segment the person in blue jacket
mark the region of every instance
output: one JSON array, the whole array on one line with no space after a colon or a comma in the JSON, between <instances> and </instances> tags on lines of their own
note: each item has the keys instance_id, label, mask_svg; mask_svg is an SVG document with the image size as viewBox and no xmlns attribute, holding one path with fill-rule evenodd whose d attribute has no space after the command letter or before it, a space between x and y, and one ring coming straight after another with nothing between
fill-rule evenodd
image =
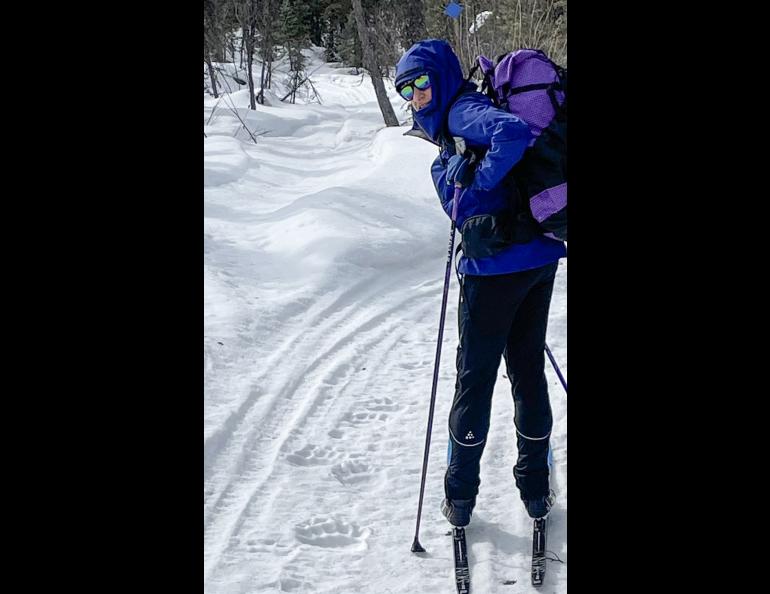
<instances>
[{"instance_id":1,"label":"person in blue jacket","mask_svg":"<svg viewBox=\"0 0 770 594\"><path fill-rule=\"evenodd\" d=\"M469 524L480 483L480 463L490 424L491 399L500 363L504 356L514 398L518 459L512 471L522 500L530 517L544 517L550 510L554 498L549 486L549 439L553 423L544 368L544 351L548 314L558 260L566 255L565 243L545 237L523 213L511 170L522 157L532 135L526 122L497 107L472 84L464 79L458 58L445 40L429 39L414 44L397 63L395 85L402 97L411 102L415 125L408 134L419 136L440 146L440 153L431 166L432 178L445 212L451 217L455 182L463 187L458 203L456 225L461 232L463 254L458 263L461 290L458 311L459 343L456 362L457 376L449 420L448 466L445 476L445 498L440 509L452 525L463 526ZM455 144L455 138L461 138L468 150L480 157L474 166Z\"/></svg>"}]
</instances>

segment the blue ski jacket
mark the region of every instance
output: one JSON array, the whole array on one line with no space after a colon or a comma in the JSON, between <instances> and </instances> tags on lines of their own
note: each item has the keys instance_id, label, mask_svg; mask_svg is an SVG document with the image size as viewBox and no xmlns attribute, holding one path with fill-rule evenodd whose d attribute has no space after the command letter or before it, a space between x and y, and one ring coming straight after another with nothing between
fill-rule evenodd
<instances>
[{"instance_id":1,"label":"blue ski jacket","mask_svg":"<svg viewBox=\"0 0 770 594\"><path fill-rule=\"evenodd\" d=\"M476 170L472 184L463 190L458 206L457 227L462 231L464 222L470 217L485 214L497 215L509 208L510 188L503 182L511 168L521 159L531 137L528 125L516 116L495 106L489 98L477 91L475 83L465 82L458 59L446 41L431 38L414 44L397 63L395 85L425 73L430 74L432 98L429 104L418 111L413 111L414 121L413 130L407 133L422 137L442 147L441 136L447 129L450 136L463 138L468 148L478 152L486 151ZM460 273L472 275L497 275L541 267L566 256L566 247L564 242L538 235L526 243L515 243L488 257L474 258L461 257L458 266ZM454 186L446 184L447 159L453 154L454 147L444 147L431 166L432 178L444 210L450 217L453 207Z\"/></svg>"}]
</instances>

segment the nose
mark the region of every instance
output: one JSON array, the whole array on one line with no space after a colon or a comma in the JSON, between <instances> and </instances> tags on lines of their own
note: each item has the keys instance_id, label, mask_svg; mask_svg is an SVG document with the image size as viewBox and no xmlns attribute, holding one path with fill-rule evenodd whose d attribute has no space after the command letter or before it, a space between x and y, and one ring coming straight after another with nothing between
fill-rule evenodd
<instances>
[{"instance_id":1,"label":"nose","mask_svg":"<svg viewBox=\"0 0 770 594\"><path fill-rule=\"evenodd\" d=\"M414 94L414 98L419 102L421 102L426 99L427 91L418 89L415 88Z\"/></svg>"}]
</instances>

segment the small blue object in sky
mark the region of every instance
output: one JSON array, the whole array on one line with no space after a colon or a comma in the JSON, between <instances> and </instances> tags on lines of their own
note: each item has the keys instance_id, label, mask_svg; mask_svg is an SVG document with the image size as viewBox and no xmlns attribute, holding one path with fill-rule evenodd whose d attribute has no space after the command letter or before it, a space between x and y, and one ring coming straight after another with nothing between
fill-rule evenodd
<instances>
[{"instance_id":1,"label":"small blue object in sky","mask_svg":"<svg viewBox=\"0 0 770 594\"><path fill-rule=\"evenodd\" d=\"M450 2L445 9L444 13L453 18L458 18L462 11L464 7L454 2Z\"/></svg>"}]
</instances>

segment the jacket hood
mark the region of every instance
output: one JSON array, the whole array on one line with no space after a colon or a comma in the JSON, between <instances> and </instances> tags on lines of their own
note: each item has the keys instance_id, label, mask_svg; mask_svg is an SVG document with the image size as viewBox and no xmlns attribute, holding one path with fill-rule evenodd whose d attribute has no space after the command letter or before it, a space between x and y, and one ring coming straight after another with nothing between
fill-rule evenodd
<instances>
[{"instance_id":1,"label":"jacket hood","mask_svg":"<svg viewBox=\"0 0 770 594\"><path fill-rule=\"evenodd\" d=\"M464 86L473 91L477 88L475 84L465 82L459 61L448 42L437 39L428 39L416 43L402 56L396 67L396 85L425 73L429 74L431 82L432 98L430 103L418 111L413 110L414 122L413 130L406 134L420 135L417 128L438 145L442 129L445 123L452 101Z\"/></svg>"}]
</instances>

